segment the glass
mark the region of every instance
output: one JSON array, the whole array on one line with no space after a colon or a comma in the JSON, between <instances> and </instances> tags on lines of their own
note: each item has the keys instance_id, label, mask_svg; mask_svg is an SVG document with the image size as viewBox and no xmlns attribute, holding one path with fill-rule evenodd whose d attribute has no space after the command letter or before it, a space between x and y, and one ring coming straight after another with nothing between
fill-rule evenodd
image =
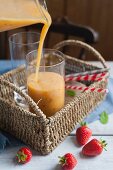
<instances>
[{"instance_id":1,"label":"glass","mask_svg":"<svg viewBox=\"0 0 113 170\"><path fill-rule=\"evenodd\" d=\"M47 117L51 116L61 109L64 105L65 95L65 88L64 75L64 71L65 63L63 55L60 51L56 50L48 49L44 49L40 67L41 68L37 68L36 64L36 60L37 52L36 50L29 53L26 57L26 67L27 83L28 93L31 98L36 102L39 107ZM38 75L36 75L36 71L37 69L39 70ZM30 107L30 111L33 112L33 111Z\"/></svg>"},{"instance_id":2,"label":"glass","mask_svg":"<svg viewBox=\"0 0 113 170\"><path fill-rule=\"evenodd\" d=\"M30 52L37 49L38 47L39 42L40 34L35 32L22 32L14 34L9 37L10 56L11 56L12 69L23 66L25 66L26 60L26 55ZM15 74L13 77L13 83L17 86L23 91L26 92L26 85L25 80L22 79L21 82L18 75L19 74ZM20 95L15 92L14 93L14 98L18 105L19 105L25 108L26 106L27 108L27 105L25 101Z\"/></svg>"}]
</instances>

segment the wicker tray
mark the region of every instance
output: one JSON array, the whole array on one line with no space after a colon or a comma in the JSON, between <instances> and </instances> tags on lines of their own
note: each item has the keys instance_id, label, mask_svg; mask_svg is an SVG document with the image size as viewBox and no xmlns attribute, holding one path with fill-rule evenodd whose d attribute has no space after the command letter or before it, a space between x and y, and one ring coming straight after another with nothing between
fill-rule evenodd
<instances>
[{"instance_id":1,"label":"wicker tray","mask_svg":"<svg viewBox=\"0 0 113 170\"><path fill-rule=\"evenodd\" d=\"M64 108L57 112L54 116L47 118L32 99L28 95L24 93L17 87L12 83L13 75L17 75L20 81L24 81L25 73L25 68L19 68L9 72L5 74L0 77L0 128L12 134L19 139L28 144L33 148L38 151L42 154L48 154L54 150L60 142L61 142L65 139L74 128L76 124L82 121L88 114L93 109L103 100L106 94L104 93L91 92L89 91L81 93L80 95L73 98L73 100L69 101L65 104ZM99 68L95 66L91 65L86 62L73 58L69 56L65 56L66 62L66 71L69 75L70 73L97 72L101 72L109 70L106 65L104 60L100 54L91 47L86 44L79 41L72 42L72 44L83 47L94 55L100 60L104 67L105 68ZM15 91L25 98L28 103L34 110L35 114L23 109L15 104L14 99L13 92ZM90 84L90 86L95 87L106 88L107 82L103 79L102 81L96 82L85 82Z\"/></svg>"}]
</instances>

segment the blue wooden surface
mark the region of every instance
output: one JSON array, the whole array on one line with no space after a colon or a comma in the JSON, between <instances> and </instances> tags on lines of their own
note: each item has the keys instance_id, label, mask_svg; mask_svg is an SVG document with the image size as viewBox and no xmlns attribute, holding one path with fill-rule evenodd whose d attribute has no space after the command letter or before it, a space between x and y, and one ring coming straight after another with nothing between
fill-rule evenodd
<instances>
[{"instance_id":1,"label":"blue wooden surface","mask_svg":"<svg viewBox=\"0 0 113 170\"><path fill-rule=\"evenodd\" d=\"M8 61L4 60L0 60L0 74L2 74L12 69L11 61L9 59Z\"/></svg>"}]
</instances>

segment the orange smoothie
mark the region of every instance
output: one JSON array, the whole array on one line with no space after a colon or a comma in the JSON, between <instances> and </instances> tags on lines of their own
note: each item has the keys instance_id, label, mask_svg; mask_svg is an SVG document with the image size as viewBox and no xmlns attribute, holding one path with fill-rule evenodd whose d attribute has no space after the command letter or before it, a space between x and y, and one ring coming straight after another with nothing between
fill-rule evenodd
<instances>
[{"instance_id":1,"label":"orange smoothie","mask_svg":"<svg viewBox=\"0 0 113 170\"><path fill-rule=\"evenodd\" d=\"M39 72L38 77L38 81L35 80L37 79L34 79L35 74L34 73L29 76L27 80L28 92L28 93L35 102L39 104L38 105L40 108L44 113L47 117L51 116L61 109L64 105L64 96L65 92L64 91L65 87L64 82L64 78L60 75L56 73L52 72Z\"/></svg>"}]
</instances>

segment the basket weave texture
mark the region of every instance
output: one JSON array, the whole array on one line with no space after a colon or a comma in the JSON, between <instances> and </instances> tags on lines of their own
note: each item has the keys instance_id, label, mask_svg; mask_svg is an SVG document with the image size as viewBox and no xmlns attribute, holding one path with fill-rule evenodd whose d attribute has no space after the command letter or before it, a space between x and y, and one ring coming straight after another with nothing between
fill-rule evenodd
<instances>
[{"instance_id":1,"label":"basket weave texture","mask_svg":"<svg viewBox=\"0 0 113 170\"><path fill-rule=\"evenodd\" d=\"M38 151L43 155L48 154L54 150L58 145L60 143L65 139L74 128L76 124L82 121L89 113L91 111L105 98L106 94L104 93L99 93L95 91L93 92L87 91L82 93L78 96L74 97L71 101L67 101L64 107L58 112L53 116L47 118L32 99L28 95L24 93L17 87L13 83L13 76L16 75L20 81L25 81L25 68L22 67L11 71L5 74L0 77L0 128L12 134L19 139L28 144L33 148ZM78 41L72 41L70 42L63 42L56 46L57 49L63 46L71 43L78 46L82 47L89 51L99 59L103 63L104 68L99 68L95 66L91 65L86 62L73 58L69 56L65 55L66 65L66 73L70 74L75 72L76 74L86 72L86 73L107 71L108 69L103 58L98 52L88 45L82 42ZM27 111L15 104L14 97L14 90L23 97L24 97L30 106L34 109L34 113ZM106 88L107 83L108 82L104 79L98 82L85 82L90 84L91 87Z\"/></svg>"}]
</instances>

